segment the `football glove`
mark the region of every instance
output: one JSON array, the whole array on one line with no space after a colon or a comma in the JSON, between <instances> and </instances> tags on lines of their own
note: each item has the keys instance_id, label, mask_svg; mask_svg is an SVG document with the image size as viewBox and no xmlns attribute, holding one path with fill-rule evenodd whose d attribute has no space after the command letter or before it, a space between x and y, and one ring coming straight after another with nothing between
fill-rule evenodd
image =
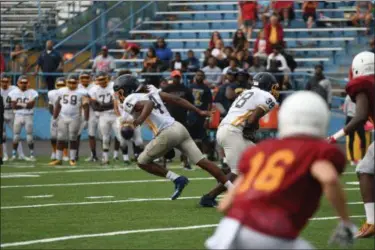
<instances>
[{"instance_id":1,"label":"football glove","mask_svg":"<svg viewBox=\"0 0 375 250\"><path fill-rule=\"evenodd\" d=\"M341 221L340 222L336 228L330 239L328 243L331 245L333 244L338 245L341 247L349 247L353 245L354 241L354 236L358 229L355 225L351 223L347 224Z\"/></svg>"},{"instance_id":2,"label":"football glove","mask_svg":"<svg viewBox=\"0 0 375 250\"><path fill-rule=\"evenodd\" d=\"M259 128L259 124L252 124L246 123L243 129L243 138L247 140L253 141L254 142L256 138L256 132Z\"/></svg>"}]
</instances>

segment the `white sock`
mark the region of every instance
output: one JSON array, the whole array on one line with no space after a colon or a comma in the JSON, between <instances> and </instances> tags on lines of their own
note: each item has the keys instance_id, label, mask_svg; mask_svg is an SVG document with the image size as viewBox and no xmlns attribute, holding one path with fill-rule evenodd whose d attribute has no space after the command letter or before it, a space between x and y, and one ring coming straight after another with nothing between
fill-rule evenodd
<instances>
[{"instance_id":1,"label":"white sock","mask_svg":"<svg viewBox=\"0 0 375 250\"><path fill-rule=\"evenodd\" d=\"M77 150L75 150L71 149L70 152L70 160L75 160L76 156Z\"/></svg>"},{"instance_id":2,"label":"white sock","mask_svg":"<svg viewBox=\"0 0 375 250\"><path fill-rule=\"evenodd\" d=\"M180 177L179 175L171 171L168 171L166 177L166 178L171 180L172 181L176 180L179 176Z\"/></svg>"},{"instance_id":3,"label":"white sock","mask_svg":"<svg viewBox=\"0 0 375 250\"><path fill-rule=\"evenodd\" d=\"M224 185L228 190L232 188L233 188L233 186L232 182L228 180Z\"/></svg>"},{"instance_id":4,"label":"white sock","mask_svg":"<svg viewBox=\"0 0 375 250\"><path fill-rule=\"evenodd\" d=\"M108 162L108 152L103 151L103 158L104 162Z\"/></svg>"},{"instance_id":5,"label":"white sock","mask_svg":"<svg viewBox=\"0 0 375 250\"><path fill-rule=\"evenodd\" d=\"M117 150L113 152L113 157L116 158L118 157L118 151Z\"/></svg>"},{"instance_id":6,"label":"white sock","mask_svg":"<svg viewBox=\"0 0 375 250\"><path fill-rule=\"evenodd\" d=\"M5 141L2 145L3 151L4 156L8 155L7 152L6 144Z\"/></svg>"},{"instance_id":7,"label":"white sock","mask_svg":"<svg viewBox=\"0 0 375 250\"><path fill-rule=\"evenodd\" d=\"M57 150L56 153L56 159L60 161L62 160L63 155L63 151L61 150Z\"/></svg>"},{"instance_id":8,"label":"white sock","mask_svg":"<svg viewBox=\"0 0 375 250\"><path fill-rule=\"evenodd\" d=\"M225 156L223 159L223 163L227 164L227 160Z\"/></svg>"},{"instance_id":9,"label":"white sock","mask_svg":"<svg viewBox=\"0 0 375 250\"><path fill-rule=\"evenodd\" d=\"M366 203L364 204L365 212L368 225L369 224L375 225L374 224L374 208L375 204L374 202L372 203Z\"/></svg>"},{"instance_id":10,"label":"white sock","mask_svg":"<svg viewBox=\"0 0 375 250\"><path fill-rule=\"evenodd\" d=\"M123 157L124 162L125 161L129 161L129 157L128 154L124 154Z\"/></svg>"},{"instance_id":11,"label":"white sock","mask_svg":"<svg viewBox=\"0 0 375 250\"><path fill-rule=\"evenodd\" d=\"M22 146L22 142L20 141L18 145L17 152L18 150L18 155L20 156L24 156L23 147Z\"/></svg>"}]
</instances>

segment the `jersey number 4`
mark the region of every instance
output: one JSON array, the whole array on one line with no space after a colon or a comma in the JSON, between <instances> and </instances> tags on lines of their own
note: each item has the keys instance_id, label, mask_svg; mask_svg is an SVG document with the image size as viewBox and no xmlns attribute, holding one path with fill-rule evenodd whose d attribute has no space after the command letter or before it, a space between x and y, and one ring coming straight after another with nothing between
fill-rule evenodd
<instances>
[{"instance_id":1,"label":"jersey number 4","mask_svg":"<svg viewBox=\"0 0 375 250\"><path fill-rule=\"evenodd\" d=\"M158 110L161 114L164 114L164 110L163 112L162 107L160 103L158 103L158 101L151 95L150 94L149 98L154 104L154 109Z\"/></svg>"},{"instance_id":2,"label":"jersey number 4","mask_svg":"<svg viewBox=\"0 0 375 250\"><path fill-rule=\"evenodd\" d=\"M243 181L239 188L239 193L245 192L251 188L255 190L262 191L270 192L275 190L279 187L283 180L285 175L285 168L291 165L294 161L295 157L294 153L290 150L286 150L277 151L267 158L264 152L260 152L255 155L250 161L250 168Z\"/></svg>"}]
</instances>

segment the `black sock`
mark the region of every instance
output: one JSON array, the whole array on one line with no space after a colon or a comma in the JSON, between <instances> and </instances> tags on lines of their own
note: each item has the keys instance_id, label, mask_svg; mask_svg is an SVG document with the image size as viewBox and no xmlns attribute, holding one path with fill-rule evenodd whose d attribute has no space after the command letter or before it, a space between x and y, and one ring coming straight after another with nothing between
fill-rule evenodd
<instances>
[{"instance_id":1,"label":"black sock","mask_svg":"<svg viewBox=\"0 0 375 250\"><path fill-rule=\"evenodd\" d=\"M96 149L92 149L91 152L92 152L92 156L93 158L97 158L96 153Z\"/></svg>"}]
</instances>

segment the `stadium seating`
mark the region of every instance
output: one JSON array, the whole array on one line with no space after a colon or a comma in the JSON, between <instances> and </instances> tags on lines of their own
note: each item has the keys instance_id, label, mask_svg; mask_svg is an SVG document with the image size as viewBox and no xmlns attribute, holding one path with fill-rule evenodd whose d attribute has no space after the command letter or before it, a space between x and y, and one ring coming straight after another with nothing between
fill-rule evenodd
<instances>
[{"instance_id":1,"label":"stadium seating","mask_svg":"<svg viewBox=\"0 0 375 250\"><path fill-rule=\"evenodd\" d=\"M37 1L1 1L1 42L2 49L9 49L12 45L12 43L18 42L22 42L23 44L34 41L37 37L37 34L40 35L41 31L49 31L55 29L59 25L60 25L68 19L73 17L78 13L83 11L92 4L91 1L67 1L45 0L41 0L39 6Z\"/></svg>"}]
</instances>

